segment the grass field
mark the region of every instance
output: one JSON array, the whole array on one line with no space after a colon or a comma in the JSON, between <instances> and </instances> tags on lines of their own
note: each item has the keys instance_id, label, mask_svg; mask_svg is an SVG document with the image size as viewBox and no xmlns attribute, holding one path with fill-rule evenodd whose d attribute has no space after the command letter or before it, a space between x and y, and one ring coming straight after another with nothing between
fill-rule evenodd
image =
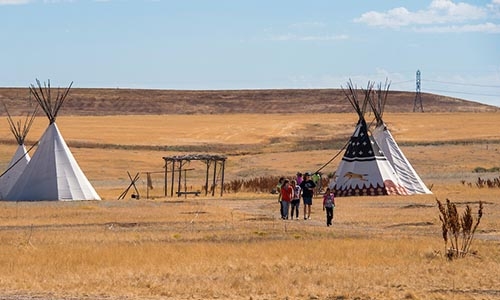
<instances>
[{"instance_id":1,"label":"grass field","mask_svg":"<svg viewBox=\"0 0 500 300\"><path fill-rule=\"evenodd\" d=\"M354 114L192 115L86 117L59 117L57 123L78 162L104 200L95 202L48 202L28 203L0 202L0 299L27 299L500 299L500 189L470 187L460 181L474 183L478 176L495 179L500 173L473 173L478 166L488 169L500 166L500 134L496 130L500 117L497 113L435 113L431 114L386 114L385 119L402 149L434 194L408 197L370 197L338 198L333 227L327 229L318 199L314 201L312 220L278 220L278 205L275 195L245 193L227 194L222 197L164 197L161 185L155 187L152 198L116 200L129 183L127 172L163 171L163 156L204 152L227 155L226 180L272 175L293 175L296 171L316 170L338 153L353 131L357 118ZM468 203L475 213L479 201L485 202L484 215L472 246L475 254L449 262L445 257L436 198L443 201L448 198L456 203L461 212ZM0 161L5 167L15 150L6 122L0 129ZM203 185L204 167L192 162L191 185ZM33 143L46 127L46 119L38 118L28 138L28 144ZM334 160L324 171L333 172L339 160ZM139 185L144 196L145 179L142 175Z\"/></svg>"}]
</instances>

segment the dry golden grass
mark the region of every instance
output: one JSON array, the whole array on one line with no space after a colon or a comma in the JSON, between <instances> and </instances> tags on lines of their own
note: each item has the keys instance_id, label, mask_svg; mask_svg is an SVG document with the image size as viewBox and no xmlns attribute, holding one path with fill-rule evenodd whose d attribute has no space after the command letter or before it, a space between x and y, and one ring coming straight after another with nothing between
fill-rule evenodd
<instances>
[{"instance_id":1,"label":"dry golden grass","mask_svg":"<svg viewBox=\"0 0 500 300\"><path fill-rule=\"evenodd\" d=\"M270 115L248 114L222 115L175 115L141 116L66 117L62 116L57 119L57 123L63 135L68 142L85 142L92 144L145 145L166 145L231 144L242 145L267 143L274 138L319 139L329 139L350 136L357 121L357 114L276 114ZM484 140L498 141L500 137L491 127L500 121L500 115L496 113L399 113L384 115L384 119L399 142L430 142ZM46 128L48 121L41 117L36 120L28 138L28 143L36 140ZM0 127L0 139L7 140L12 137L5 118L5 125Z\"/></svg>"},{"instance_id":2,"label":"dry golden grass","mask_svg":"<svg viewBox=\"0 0 500 300\"><path fill-rule=\"evenodd\" d=\"M58 126L85 173L105 198L116 198L128 184L127 172L162 171L164 165L163 156L204 152L229 154L226 180L280 174L294 174L299 170L314 170L320 167L336 154L352 133L357 117L353 114L317 114L271 115L244 114L240 115L185 115L139 116L71 117L58 117ZM386 114L385 118L393 134L416 169L428 184L462 180L473 181L471 170L477 167L491 168L497 166L500 159L500 134L493 130L500 120L499 113L445 113L417 114ZM26 144L30 145L40 137L47 125L46 118L38 118L29 136ZM5 168L15 149L15 144L0 144L0 160ZM13 141L6 121L5 126L0 126L0 140ZM322 171L327 173L335 170L337 160ZM193 162L191 167L202 170L204 165ZM192 173L191 177L204 176L203 171ZM155 146L172 147L158 150ZM197 180L189 185L199 185Z\"/></svg>"},{"instance_id":3,"label":"dry golden grass","mask_svg":"<svg viewBox=\"0 0 500 300\"><path fill-rule=\"evenodd\" d=\"M11 299L40 297L44 299L413 299L498 299L500 295L498 270L500 266L500 189L476 189L461 184L460 180L472 181L478 176L496 176L500 174L476 174L471 171L478 166L489 168L500 165L500 134L493 130L500 120L496 113L464 114L387 114L386 120L403 150L434 194L408 197L370 197L338 198L333 228L324 227L324 217L316 198L311 221L278 221L278 205L273 194L231 194L220 197L161 198L161 185L154 189L155 200L115 200L129 183L126 172L162 171L162 156L190 153L198 145L226 146L229 151L226 179L282 174L291 176L298 170L315 170L338 152L341 146L330 150L328 141L343 140L351 134L357 119L353 114L284 115L207 115L185 116L62 117L57 120L66 142L80 145L71 149L85 173L105 200L96 202L54 202L22 203L0 202L0 297ZM478 200L485 202L484 215L471 248L478 254L449 263L445 257L435 197L442 200L449 198L462 208L467 202L475 209ZM0 161L6 165L15 149L14 144L0 144ZM37 120L29 138L33 142L46 127L45 119ZM152 145L185 146L188 151L154 151ZM325 140L327 145L307 152L300 144ZM199 184L204 168L194 163L193 185ZM0 130L0 140L10 139L10 133L5 125ZM324 170L333 172L338 160ZM144 149L131 147L143 144Z\"/></svg>"},{"instance_id":4,"label":"dry golden grass","mask_svg":"<svg viewBox=\"0 0 500 300\"><path fill-rule=\"evenodd\" d=\"M479 254L451 263L444 258L437 210L432 196L338 198L333 229L325 227L323 213L315 206L312 221L278 221L277 204L273 195L235 195L228 198L190 198L179 201L148 201L140 200L63 203L1 203L2 221L0 262L3 267L0 285L2 293L58 298L88 298L229 299L272 299L289 297L293 299L399 299L403 298L426 299L494 299L498 297L500 280L496 275L499 264L498 230L500 215L498 200L488 201L485 210L488 214L472 247Z\"/></svg>"}]
</instances>

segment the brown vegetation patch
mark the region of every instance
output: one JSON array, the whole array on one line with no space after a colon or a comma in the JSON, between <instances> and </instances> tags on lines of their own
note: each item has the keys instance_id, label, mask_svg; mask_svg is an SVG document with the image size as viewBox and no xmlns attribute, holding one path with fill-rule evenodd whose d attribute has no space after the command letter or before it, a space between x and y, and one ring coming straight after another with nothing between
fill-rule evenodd
<instances>
[{"instance_id":1,"label":"brown vegetation patch","mask_svg":"<svg viewBox=\"0 0 500 300\"><path fill-rule=\"evenodd\" d=\"M413 223L404 223L391 225L386 227L387 228L405 227L414 226L414 227L427 226L431 226L435 224L432 222L415 222Z\"/></svg>"},{"instance_id":2,"label":"brown vegetation patch","mask_svg":"<svg viewBox=\"0 0 500 300\"><path fill-rule=\"evenodd\" d=\"M271 216L255 216L257 217L252 217L245 219L248 221L271 221L275 219L275 217Z\"/></svg>"},{"instance_id":3,"label":"brown vegetation patch","mask_svg":"<svg viewBox=\"0 0 500 300\"><path fill-rule=\"evenodd\" d=\"M190 215L195 214L193 215L201 214L205 214L208 212L202 211L191 211L189 212L182 212L179 214L185 214Z\"/></svg>"},{"instance_id":4,"label":"brown vegetation patch","mask_svg":"<svg viewBox=\"0 0 500 300\"><path fill-rule=\"evenodd\" d=\"M406 205L400 208L405 209L422 208L431 208L435 207L435 205L423 204L408 204L410 205Z\"/></svg>"},{"instance_id":5,"label":"brown vegetation patch","mask_svg":"<svg viewBox=\"0 0 500 300\"><path fill-rule=\"evenodd\" d=\"M442 294L449 295L464 295L468 297L475 295L484 296L500 296L500 289L458 289L452 288L450 289L436 289L429 291L432 293Z\"/></svg>"}]
</instances>

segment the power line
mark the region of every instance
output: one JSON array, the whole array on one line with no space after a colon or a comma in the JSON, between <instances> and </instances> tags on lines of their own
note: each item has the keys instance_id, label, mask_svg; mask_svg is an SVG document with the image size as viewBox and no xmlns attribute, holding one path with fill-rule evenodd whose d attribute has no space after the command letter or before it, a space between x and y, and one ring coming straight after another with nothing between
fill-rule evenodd
<instances>
[{"instance_id":1,"label":"power line","mask_svg":"<svg viewBox=\"0 0 500 300\"><path fill-rule=\"evenodd\" d=\"M492 85L474 84L461 83L451 82L442 81L434 80L424 80L428 82L433 82L440 83L449 84L465 86L472 86L481 87L496 88L500 88L500 86Z\"/></svg>"},{"instance_id":2,"label":"power line","mask_svg":"<svg viewBox=\"0 0 500 300\"><path fill-rule=\"evenodd\" d=\"M403 83L414 82L414 80L405 80L407 81L402 81L394 82L390 83L393 85L402 84Z\"/></svg>"},{"instance_id":3,"label":"power line","mask_svg":"<svg viewBox=\"0 0 500 300\"><path fill-rule=\"evenodd\" d=\"M437 92L453 93L458 94L463 94L481 96L498 97L500 97L500 94L488 94L480 93L464 92L447 90L433 89L426 89L426 91Z\"/></svg>"}]
</instances>

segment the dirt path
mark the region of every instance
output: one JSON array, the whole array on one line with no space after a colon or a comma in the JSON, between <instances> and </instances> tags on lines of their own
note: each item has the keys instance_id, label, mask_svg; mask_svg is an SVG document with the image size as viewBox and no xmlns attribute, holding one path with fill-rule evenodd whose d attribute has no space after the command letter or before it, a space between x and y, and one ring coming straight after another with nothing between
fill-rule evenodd
<instances>
[{"instance_id":1,"label":"dirt path","mask_svg":"<svg viewBox=\"0 0 500 300\"><path fill-rule=\"evenodd\" d=\"M437 208L435 205L419 204L406 204L403 202L397 206L394 206L394 210L402 209L413 210L421 210L436 209L436 218L430 221L426 220L388 223L369 223L357 222L350 218L339 215L334 218L334 223L331 229L341 232L347 235L386 235L390 236L399 235L440 236L440 228L441 224L437 218ZM289 224L294 227L300 226L307 227L326 228L326 218L320 204L316 204L321 200L315 199L316 203L312 208L312 215L310 220L303 220L303 206L302 202L299 209L299 220L281 220L279 210L279 205L277 201L267 199L263 200L250 199L237 201L221 199L214 202L208 202L208 205L218 205L247 215L246 220L271 221L277 223ZM493 228L483 230L480 226L474 237L481 240L500 241L500 230ZM394 205L382 202L377 205L383 207L385 206L390 207ZM338 210L337 214L343 214L342 210ZM497 205L493 203L488 203L491 205Z\"/></svg>"}]
</instances>

